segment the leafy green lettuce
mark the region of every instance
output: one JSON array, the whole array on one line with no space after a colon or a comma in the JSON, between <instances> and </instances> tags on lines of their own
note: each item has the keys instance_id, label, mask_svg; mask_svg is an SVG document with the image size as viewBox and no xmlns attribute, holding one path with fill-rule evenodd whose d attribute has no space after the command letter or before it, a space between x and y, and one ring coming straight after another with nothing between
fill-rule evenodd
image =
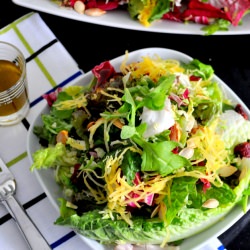
<instances>
[{"instance_id":1,"label":"leafy green lettuce","mask_svg":"<svg viewBox=\"0 0 250 250\"><path fill-rule=\"evenodd\" d=\"M147 15L147 18L146 23L150 23L156 20L157 20L161 19L164 14L170 11L171 7L172 0L155 0L151 1L147 0L130 0L128 4L128 10L131 17L131 18L140 20L140 15L144 15L143 14Z\"/></svg>"},{"instance_id":2,"label":"leafy green lettuce","mask_svg":"<svg viewBox=\"0 0 250 250\"><path fill-rule=\"evenodd\" d=\"M194 183L194 179L190 178L187 185L181 185L183 180L178 180L174 186L172 201L175 205L177 211L171 210L166 213L169 224L167 225L162 221L158 219L146 219L142 216L133 217L133 225L131 226L127 224L124 220L120 219L114 214L114 219L104 217L100 211L95 210L84 213L82 216L78 216L73 209L66 207L66 203L61 201L61 216L56 220L55 224L58 225L69 226L84 236L97 240L105 244L114 244L118 242L130 242L136 244L161 244L165 238L170 242L172 242L189 237L201 231L217 222L224 216L238 203L243 199L243 191L248 187L250 179L250 159L245 158L242 163L242 167L247 169L246 173L243 177L239 184L234 190L230 191L227 187L223 187L219 190L213 190L219 194L215 196L223 203L223 199L227 205L219 206L218 208L210 209L191 208L185 205L185 200L189 193L195 195ZM179 191L184 195L178 195ZM222 196L226 193L226 197ZM177 201L174 200L179 197ZM206 195L209 197L209 193Z\"/></svg>"},{"instance_id":3,"label":"leafy green lettuce","mask_svg":"<svg viewBox=\"0 0 250 250\"><path fill-rule=\"evenodd\" d=\"M67 150L64 144L60 143L58 143L54 146L52 146L47 148L43 148L36 151L33 155L33 163L31 166L31 172L35 169L48 168L54 168L58 165L65 166L74 166L77 162L76 154L73 153L68 151Z\"/></svg>"}]
</instances>

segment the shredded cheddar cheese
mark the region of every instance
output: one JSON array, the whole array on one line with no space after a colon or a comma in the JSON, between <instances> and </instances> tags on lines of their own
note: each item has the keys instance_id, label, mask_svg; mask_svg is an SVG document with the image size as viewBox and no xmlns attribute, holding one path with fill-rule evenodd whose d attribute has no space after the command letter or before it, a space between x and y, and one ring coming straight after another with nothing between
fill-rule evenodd
<instances>
[{"instance_id":1,"label":"shredded cheddar cheese","mask_svg":"<svg viewBox=\"0 0 250 250\"><path fill-rule=\"evenodd\" d=\"M218 174L218 170L226 165L227 159L227 152L223 142L215 132L216 122L210 126L198 128L195 134L187 141L187 145L192 145L192 148L198 149L202 157L200 161L206 161L205 170L204 172L194 170L187 172L184 168L164 177L157 175L148 176L137 183L132 185L128 183L125 175L123 175L121 167L124 155L128 149L142 154L141 150L131 146L126 148L121 151L117 151L115 155L108 155L105 160L105 171L104 176L97 178L103 178L106 184L104 186L92 178L90 173L85 169L83 173L84 182L90 193L95 199L98 204L106 202L109 213L116 213L130 225L132 225L131 214L126 210L127 206L132 204L138 208L141 208L141 201L145 201L149 195L153 195L157 194L153 200L157 207L151 212L151 217L158 216L166 223L165 215L167 208L163 201L166 196L170 197L170 192L173 179L188 176L193 177L198 179L202 178L206 179L210 182L219 185L222 183ZM162 75L177 74L179 81L184 70L179 61L171 59L164 60L159 57L152 58L145 56L140 62L136 62L125 65L128 58L128 54L126 51L126 56L120 68L124 75L128 73L134 80L146 75L156 83ZM90 148L94 148L94 134L99 127L103 125L103 130L104 142L107 152L109 152L109 132L112 125L122 128L123 124L116 118L112 119L107 119L103 117L94 122L90 122L88 126ZM201 98L208 98L205 88L207 82L200 79L194 82L191 95ZM59 108L74 107L79 107L87 100L82 97L72 100L63 102ZM111 94L103 90L99 90L101 94L109 98L108 102L116 102L122 105L122 99L115 94ZM183 112L187 119L192 116L194 108L191 100L187 112ZM153 5L153 1L149 1L149 10ZM146 18L146 8L144 14L141 18ZM95 189L90 184L90 182L95 183ZM111 88L106 90L117 91ZM179 88L178 84L175 88Z\"/></svg>"},{"instance_id":2,"label":"shredded cheddar cheese","mask_svg":"<svg viewBox=\"0 0 250 250\"><path fill-rule=\"evenodd\" d=\"M102 90L101 89L100 93L105 96L111 97L113 99L107 101L109 102L116 101L117 102L121 105L122 104L121 99L122 98L120 98L116 95L115 94L113 95L109 94Z\"/></svg>"},{"instance_id":3,"label":"shredded cheddar cheese","mask_svg":"<svg viewBox=\"0 0 250 250\"><path fill-rule=\"evenodd\" d=\"M77 108L86 107L87 105L87 101L85 96L84 95L80 95L76 98L71 100L67 100L59 102L60 103L55 103L53 106L59 110L68 110Z\"/></svg>"},{"instance_id":4,"label":"shredded cheddar cheese","mask_svg":"<svg viewBox=\"0 0 250 250\"><path fill-rule=\"evenodd\" d=\"M94 142L93 138L94 134L98 128L99 127L107 121L103 118L98 119L96 122L94 122L92 123L88 130L89 130L90 134L89 136L89 140L90 148L93 148L94 146Z\"/></svg>"},{"instance_id":5,"label":"shredded cheddar cheese","mask_svg":"<svg viewBox=\"0 0 250 250\"><path fill-rule=\"evenodd\" d=\"M151 25L150 24L149 21L148 21L156 4L156 2L152 0L148 0L145 4L142 10L141 9L139 16L138 14L138 19L140 23L147 27Z\"/></svg>"},{"instance_id":6,"label":"shredded cheddar cheese","mask_svg":"<svg viewBox=\"0 0 250 250\"><path fill-rule=\"evenodd\" d=\"M199 150L203 157L203 160L207 161L206 162L206 174L209 176L214 176L214 180L215 178L220 183L216 185L221 185L222 185L222 182L217 174L218 170L228 165L228 162L230 162L228 154L224 141L222 140L220 135L215 132L217 124L217 121L214 121L210 126L206 126L201 128L189 139L187 143L195 145L195 147ZM215 185L217 184L213 181ZM205 178L208 179L208 177Z\"/></svg>"},{"instance_id":7,"label":"shredded cheddar cheese","mask_svg":"<svg viewBox=\"0 0 250 250\"><path fill-rule=\"evenodd\" d=\"M104 126L103 130L104 142L106 149L107 152L109 152L109 143L108 145L109 139L109 135L110 127L113 125L118 126L116 125L122 126L122 123L117 120L116 118L108 120L108 119L103 118L99 118L96 122L92 122L88 124L88 129L90 133L89 138L90 149L94 147L94 140L93 138L95 133L98 128L102 125Z\"/></svg>"},{"instance_id":8,"label":"shredded cheddar cheese","mask_svg":"<svg viewBox=\"0 0 250 250\"><path fill-rule=\"evenodd\" d=\"M106 184L105 189L107 192L108 209L119 214L129 225L132 225L131 216L126 210L127 205L132 203L140 209L140 201L145 200L148 194L159 194L158 198L154 200L159 206L157 210L153 211L152 216L154 216L158 213L160 218L163 213L162 200L165 196L170 194L170 188L173 178L188 176L199 178L206 178L211 181L215 180L214 179L214 174L207 175L197 171L185 172L187 171L178 172L175 174L164 177L159 175L153 176L146 181L142 181L137 184L132 185L128 184L126 178L122 173L120 166L124 155L127 150L136 150L135 148L129 147L122 151L118 153L114 156L108 156L106 160L104 180L105 179ZM96 191L90 190L92 193L93 191L93 196L97 197Z\"/></svg>"},{"instance_id":9,"label":"shredded cheddar cheese","mask_svg":"<svg viewBox=\"0 0 250 250\"><path fill-rule=\"evenodd\" d=\"M161 76L166 75L177 73L177 72L182 73L184 72L184 68L181 67L179 62L176 60L171 59L165 60L157 56L156 55L153 59L149 57L142 57L142 61L129 64L128 66L125 66L125 61L121 66L121 70L125 75L127 71L128 72L131 72L131 76L136 79L141 77L147 75L154 81L157 82Z\"/></svg>"}]
</instances>

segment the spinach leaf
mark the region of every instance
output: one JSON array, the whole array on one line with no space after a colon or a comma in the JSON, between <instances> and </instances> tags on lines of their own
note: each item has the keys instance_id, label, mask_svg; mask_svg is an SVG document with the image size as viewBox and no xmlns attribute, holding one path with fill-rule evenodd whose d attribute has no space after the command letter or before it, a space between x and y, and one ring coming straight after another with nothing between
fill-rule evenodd
<instances>
[{"instance_id":1,"label":"spinach leaf","mask_svg":"<svg viewBox=\"0 0 250 250\"><path fill-rule=\"evenodd\" d=\"M136 172L139 172L140 170L141 163L141 159L140 155L136 153L131 151L132 150L128 150L125 154L121 166L121 170L122 168L123 173L126 177L127 178L127 182L131 185L133 185L133 181L135 177Z\"/></svg>"},{"instance_id":2,"label":"spinach leaf","mask_svg":"<svg viewBox=\"0 0 250 250\"><path fill-rule=\"evenodd\" d=\"M190 162L185 158L172 152L173 149L178 146L178 143L171 141L153 142L155 143L148 142L144 140L138 136L134 135L133 140L137 143L143 148L142 159L142 171L155 171L162 175L163 176L165 176L180 168L190 166Z\"/></svg>"}]
</instances>

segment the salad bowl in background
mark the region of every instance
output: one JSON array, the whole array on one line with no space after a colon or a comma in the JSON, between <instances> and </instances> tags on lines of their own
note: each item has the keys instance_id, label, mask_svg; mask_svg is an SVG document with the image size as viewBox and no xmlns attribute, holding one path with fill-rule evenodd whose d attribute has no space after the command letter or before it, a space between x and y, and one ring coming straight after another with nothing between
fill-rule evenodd
<instances>
[{"instance_id":1,"label":"salad bowl in background","mask_svg":"<svg viewBox=\"0 0 250 250\"><path fill-rule=\"evenodd\" d=\"M176 34L203 35L206 33L202 30L203 25L196 23L184 23L172 21L164 20L158 20L150 26L146 27L141 24L136 20L132 20L127 10L117 9L111 11L107 11L106 15L95 17L77 13L74 9L66 8L61 7L57 4L51 0L38 0L34 1L28 0L12 0L15 4L32 9L54 15L88 23L105 26L119 28L142 31L151 32L167 33ZM245 15L242 20L242 24L235 26L231 25L226 31L217 31L212 35L233 35L250 34L250 15Z\"/></svg>"},{"instance_id":2,"label":"salad bowl in background","mask_svg":"<svg viewBox=\"0 0 250 250\"><path fill-rule=\"evenodd\" d=\"M226 214L222 214L212 217L209 223L205 223L198 227L189 229L186 236L187 237L180 246L180 250L195 249L199 249L210 241L213 237L217 237L220 235L237 222L244 214L241 206L235 206L232 210ZM63 197L62 191L55 181L53 170L49 169L36 170L35 168L34 173L49 199L59 214L59 205L58 198ZM133 52L129 52L128 60L127 63L138 61L144 56L151 56L158 55L164 59L175 59L187 63L193 59L187 55L177 51L163 48L147 48L139 50ZM41 148L38 138L33 132L33 127L42 124L41 118L41 114L45 113L49 113L49 108L47 104L46 105L33 121L29 129L27 141L27 150L29 159L32 165L33 160L32 156L34 152ZM214 76L214 80L218 83L227 98L231 100L235 104L239 103L250 118L250 111L237 95L218 77ZM79 235L87 245L88 244L92 250L108 250L109 247L102 245L95 241ZM73 83L75 85L81 85L88 84L93 77L92 72L85 73L82 78ZM110 60L110 62L118 72L121 63L123 62L125 55ZM250 203L248 203L248 210L250 207Z\"/></svg>"}]
</instances>

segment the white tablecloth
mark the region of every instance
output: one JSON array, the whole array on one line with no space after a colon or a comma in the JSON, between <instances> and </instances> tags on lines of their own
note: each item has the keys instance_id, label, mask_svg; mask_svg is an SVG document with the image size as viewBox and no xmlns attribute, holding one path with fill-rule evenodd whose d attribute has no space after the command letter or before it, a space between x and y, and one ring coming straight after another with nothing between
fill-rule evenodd
<instances>
[{"instance_id":1,"label":"white tablecloth","mask_svg":"<svg viewBox=\"0 0 250 250\"><path fill-rule=\"evenodd\" d=\"M50 245L52 249L65 250L74 250L76 249L87 250L92 248L70 229L63 227L53 225L59 215L57 211L51 204L36 178L34 174L29 169L31 164L28 158L26 149L27 133L29 126L40 110L46 104L41 95L53 90L58 84L62 87L69 84L83 76L83 72L79 68L75 61L41 18L38 13L31 12L5 27L0 30L0 40L9 42L17 46L23 53L27 62L27 70L30 104L30 111L26 118L20 123L14 126L0 127L0 155L15 176L17 184L16 198L17 198ZM0 250L26 250L28 248L14 221L8 213L4 206L0 206ZM216 238L201 249L208 250L225 249L220 241Z\"/></svg>"}]
</instances>

